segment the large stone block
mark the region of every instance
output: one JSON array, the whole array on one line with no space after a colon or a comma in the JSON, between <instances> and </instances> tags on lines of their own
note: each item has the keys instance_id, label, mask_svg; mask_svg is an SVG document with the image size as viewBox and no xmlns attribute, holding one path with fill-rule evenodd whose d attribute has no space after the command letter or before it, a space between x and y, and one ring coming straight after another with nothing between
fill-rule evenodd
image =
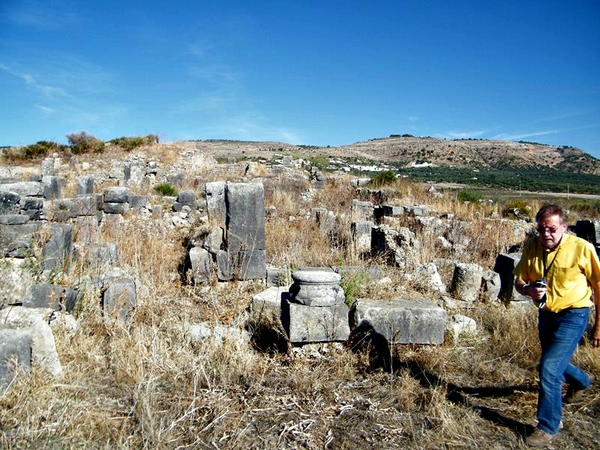
<instances>
[{"instance_id":1,"label":"large stone block","mask_svg":"<svg viewBox=\"0 0 600 450\"><path fill-rule=\"evenodd\" d=\"M5 389L10 383L15 374L14 371L14 363L28 371L31 367L31 355L32 339L29 331L2 327L0 330L0 389Z\"/></svg>"},{"instance_id":2,"label":"large stone block","mask_svg":"<svg viewBox=\"0 0 600 450\"><path fill-rule=\"evenodd\" d=\"M206 205L209 219L215 226L220 226L225 230L226 210L225 196L226 182L210 182L205 184Z\"/></svg>"},{"instance_id":3,"label":"large stone block","mask_svg":"<svg viewBox=\"0 0 600 450\"><path fill-rule=\"evenodd\" d=\"M259 183L232 183L227 185L226 192L226 233L227 247L230 252L234 252L266 249L265 226L264 189L263 185Z\"/></svg>"},{"instance_id":4,"label":"large stone block","mask_svg":"<svg viewBox=\"0 0 600 450\"><path fill-rule=\"evenodd\" d=\"M237 280L261 279L266 277L266 250L254 250L252 251L243 251L237 252L219 251L217 254L218 279L222 281Z\"/></svg>"},{"instance_id":5,"label":"large stone block","mask_svg":"<svg viewBox=\"0 0 600 450\"><path fill-rule=\"evenodd\" d=\"M0 192L12 192L17 194L23 197L44 197L44 188L40 182L30 181L30 182L0 183Z\"/></svg>"},{"instance_id":6,"label":"large stone block","mask_svg":"<svg viewBox=\"0 0 600 450\"><path fill-rule=\"evenodd\" d=\"M24 223L26 224L16 225L0 224L0 255L6 257L24 258L31 255L33 248L33 238L39 227L39 224L35 223Z\"/></svg>"},{"instance_id":7,"label":"large stone block","mask_svg":"<svg viewBox=\"0 0 600 450\"><path fill-rule=\"evenodd\" d=\"M50 200L61 199L61 181L59 177L53 176L42 176L42 183L44 195L43 195L45 199Z\"/></svg>"},{"instance_id":8,"label":"large stone block","mask_svg":"<svg viewBox=\"0 0 600 450\"><path fill-rule=\"evenodd\" d=\"M72 312L75 307L78 293L69 286L57 285L43 283L41 284L34 284L30 286L26 295L23 300L23 306L31 308L50 308L56 311L63 311Z\"/></svg>"},{"instance_id":9,"label":"large stone block","mask_svg":"<svg viewBox=\"0 0 600 450\"><path fill-rule=\"evenodd\" d=\"M316 307L293 303L287 300L282 303L282 323L291 343L305 343L324 342L343 341L347 340L350 333L349 321L348 318L349 310L345 303L330 306Z\"/></svg>"},{"instance_id":10,"label":"large stone block","mask_svg":"<svg viewBox=\"0 0 600 450\"><path fill-rule=\"evenodd\" d=\"M483 267L473 263L457 263L453 275L451 292L458 298L468 302L474 302L478 301L481 288L484 271Z\"/></svg>"},{"instance_id":11,"label":"large stone block","mask_svg":"<svg viewBox=\"0 0 600 450\"><path fill-rule=\"evenodd\" d=\"M189 256L191 265L192 275L195 283L205 283L209 282L211 278L212 256L207 250L201 247L192 247L189 252Z\"/></svg>"},{"instance_id":12,"label":"large stone block","mask_svg":"<svg viewBox=\"0 0 600 450\"><path fill-rule=\"evenodd\" d=\"M129 189L125 187L111 187L104 190L103 197L103 201L106 203L127 203L129 200Z\"/></svg>"},{"instance_id":13,"label":"large stone block","mask_svg":"<svg viewBox=\"0 0 600 450\"><path fill-rule=\"evenodd\" d=\"M103 293L102 298L102 304L105 320L119 320L123 322L127 322L135 307L137 302L136 289L134 280L127 278L118 278L110 281Z\"/></svg>"},{"instance_id":14,"label":"large stone block","mask_svg":"<svg viewBox=\"0 0 600 450\"><path fill-rule=\"evenodd\" d=\"M49 227L50 238L43 248L42 253L43 258L41 264L42 271L58 271L60 274L64 269L68 268L72 257L73 243L73 226L69 224L64 224L52 223Z\"/></svg>"},{"instance_id":15,"label":"large stone block","mask_svg":"<svg viewBox=\"0 0 600 450\"><path fill-rule=\"evenodd\" d=\"M375 331L381 334L392 344L442 344L444 340L444 334L446 319L446 312L428 300L404 300L400 299L384 300L358 299L351 321L353 327L359 326L362 321L367 321L371 324Z\"/></svg>"},{"instance_id":16,"label":"large stone block","mask_svg":"<svg viewBox=\"0 0 600 450\"><path fill-rule=\"evenodd\" d=\"M16 193L12 192L0 192L0 215L9 214L18 214L20 209L21 196Z\"/></svg>"},{"instance_id":17,"label":"large stone block","mask_svg":"<svg viewBox=\"0 0 600 450\"><path fill-rule=\"evenodd\" d=\"M513 271L520 260L523 253L508 253L498 255L495 262L494 271L498 273L500 277L501 288L499 296L501 300L508 302L515 301L530 302L530 297L520 295L514 287L515 276L513 275Z\"/></svg>"},{"instance_id":18,"label":"large stone block","mask_svg":"<svg viewBox=\"0 0 600 450\"><path fill-rule=\"evenodd\" d=\"M358 222L352 222L351 227L351 234L353 239L354 251L359 254L371 252L371 232L374 225L373 221L360 221Z\"/></svg>"},{"instance_id":19,"label":"large stone block","mask_svg":"<svg viewBox=\"0 0 600 450\"><path fill-rule=\"evenodd\" d=\"M600 245L600 220L580 220L576 222L575 229L577 236L581 238L586 240L596 246Z\"/></svg>"},{"instance_id":20,"label":"large stone block","mask_svg":"<svg viewBox=\"0 0 600 450\"><path fill-rule=\"evenodd\" d=\"M89 195L93 194L94 190L94 181L93 177L85 176L81 176L77 178L77 196L84 195Z\"/></svg>"}]
</instances>

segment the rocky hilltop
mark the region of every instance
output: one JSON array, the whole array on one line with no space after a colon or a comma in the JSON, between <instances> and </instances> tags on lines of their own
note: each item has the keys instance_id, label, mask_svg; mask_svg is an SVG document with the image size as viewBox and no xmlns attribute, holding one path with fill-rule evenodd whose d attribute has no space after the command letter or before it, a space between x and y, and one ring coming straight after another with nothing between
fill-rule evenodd
<instances>
[{"instance_id":1,"label":"rocky hilltop","mask_svg":"<svg viewBox=\"0 0 600 450\"><path fill-rule=\"evenodd\" d=\"M450 140L428 137L401 136L393 135L386 138L377 138L352 144L332 147L298 146L276 142L257 142L218 140L195 141L196 147L216 157L270 157L276 152L291 152L314 156L319 155L335 157L351 157L364 158L383 163L410 167L416 164L428 163L437 166L471 167L475 168L498 167L507 168L547 167L565 172L600 175L600 161L578 148L567 146L559 147L529 142L516 142L497 140L470 139Z\"/></svg>"}]
</instances>

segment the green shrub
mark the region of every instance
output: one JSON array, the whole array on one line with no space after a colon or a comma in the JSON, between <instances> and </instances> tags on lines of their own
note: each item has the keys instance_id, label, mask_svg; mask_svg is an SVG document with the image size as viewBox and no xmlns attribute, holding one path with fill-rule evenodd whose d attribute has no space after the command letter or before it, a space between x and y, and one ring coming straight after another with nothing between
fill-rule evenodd
<instances>
[{"instance_id":1,"label":"green shrub","mask_svg":"<svg viewBox=\"0 0 600 450\"><path fill-rule=\"evenodd\" d=\"M159 143L159 136L152 134L148 135L135 137L122 137L113 139L109 141L109 143L120 147L125 151L130 151L136 148L146 145L153 145Z\"/></svg>"},{"instance_id":2,"label":"green shrub","mask_svg":"<svg viewBox=\"0 0 600 450\"><path fill-rule=\"evenodd\" d=\"M463 202L468 202L477 203L482 202L483 198L481 193L473 190L467 189L462 189L457 192L456 197L458 201Z\"/></svg>"},{"instance_id":3,"label":"green shrub","mask_svg":"<svg viewBox=\"0 0 600 450\"><path fill-rule=\"evenodd\" d=\"M506 203L503 209L502 213L502 217L514 219L532 218L532 210L530 206L524 201L519 199L514 199L516 200L511 200Z\"/></svg>"},{"instance_id":4,"label":"green shrub","mask_svg":"<svg viewBox=\"0 0 600 450\"><path fill-rule=\"evenodd\" d=\"M366 270L360 270L354 273L344 273L340 285L344 291L345 297L345 302L347 306L351 308L356 300L360 289L364 287L368 282L369 278L368 274Z\"/></svg>"},{"instance_id":5,"label":"green shrub","mask_svg":"<svg viewBox=\"0 0 600 450\"><path fill-rule=\"evenodd\" d=\"M73 154L96 153L100 153L104 150L105 144L103 141L89 134L84 131L76 133L73 133L66 136L69 142Z\"/></svg>"},{"instance_id":6,"label":"green shrub","mask_svg":"<svg viewBox=\"0 0 600 450\"><path fill-rule=\"evenodd\" d=\"M4 154L5 159L13 162L29 160L33 160L45 157L54 153L64 153L69 147L50 141L38 141L37 143L18 148L9 148Z\"/></svg>"},{"instance_id":7,"label":"green shrub","mask_svg":"<svg viewBox=\"0 0 600 450\"><path fill-rule=\"evenodd\" d=\"M325 156L316 156L308 159L308 160L312 166L313 167L321 171L323 171L327 169L329 165L329 158Z\"/></svg>"},{"instance_id":8,"label":"green shrub","mask_svg":"<svg viewBox=\"0 0 600 450\"><path fill-rule=\"evenodd\" d=\"M168 183L163 183L154 187L154 190L160 194L164 196L176 196L178 192L177 193L177 189Z\"/></svg>"},{"instance_id":9,"label":"green shrub","mask_svg":"<svg viewBox=\"0 0 600 450\"><path fill-rule=\"evenodd\" d=\"M376 188L386 186L392 186L397 184L397 174L393 171L389 170L387 171L383 171L378 173L371 178L369 185Z\"/></svg>"}]
</instances>

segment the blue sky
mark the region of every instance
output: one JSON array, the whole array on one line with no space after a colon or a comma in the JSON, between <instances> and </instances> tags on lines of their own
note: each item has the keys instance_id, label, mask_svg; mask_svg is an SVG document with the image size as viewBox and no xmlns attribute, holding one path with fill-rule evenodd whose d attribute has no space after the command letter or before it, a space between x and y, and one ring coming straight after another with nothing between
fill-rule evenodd
<instances>
[{"instance_id":1,"label":"blue sky","mask_svg":"<svg viewBox=\"0 0 600 450\"><path fill-rule=\"evenodd\" d=\"M574 145L600 159L600 0L467 1L463 0L332 1L122 0L0 0L0 145L25 145L41 140L66 142L65 134L84 130L104 140L156 133L164 140L205 139L275 140L294 144L341 145L394 134L456 138L523 140L555 145Z\"/></svg>"}]
</instances>

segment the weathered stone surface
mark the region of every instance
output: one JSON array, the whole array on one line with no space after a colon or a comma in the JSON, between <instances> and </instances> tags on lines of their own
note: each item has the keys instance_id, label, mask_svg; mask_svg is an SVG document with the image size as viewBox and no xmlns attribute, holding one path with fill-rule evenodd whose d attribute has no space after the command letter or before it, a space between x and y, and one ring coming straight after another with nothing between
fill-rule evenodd
<instances>
[{"instance_id":1,"label":"weathered stone surface","mask_svg":"<svg viewBox=\"0 0 600 450\"><path fill-rule=\"evenodd\" d=\"M11 257L24 258L31 255L33 247L33 238L39 227L39 224L35 223L28 223L20 225L9 225L0 223L0 255L7 257Z\"/></svg>"},{"instance_id":2,"label":"weathered stone surface","mask_svg":"<svg viewBox=\"0 0 600 450\"><path fill-rule=\"evenodd\" d=\"M0 327L0 389L6 389L10 384L15 374L13 362L15 362L20 367L28 371L31 367L31 354L32 340L30 332L26 330L15 329L9 328L4 325Z\"/></svg>"},{"instance_id":3,"label":"weathered stone surface","mask_svg":"<svg viewBox=\"0 0 600 450\"><path fill-rule=\"evenodd\" d=\"M202 246L211 253L215 255L222 249L224 240L224 234L223 229L219 227L214 227L211 231L206 238Z\"/></svg>"},{"instance_id":4,"label":"weathered stone surface","mask_svg":"<svg viewBox=\"0 0 600 450\"><path fill-rule=\"evenodd\" d=\"M50 308L56 311L63 311L72 312L75 308L78 292L68 286L43 283L41 284L34 284L30 286L27 293L23 299L23 306L30 308Z\"/></svg>"},{"instance_id":5,"label":"weathered stone surface","mask_svg":"<svg viewBox=\"0 0 600 450\"><path fill-rule=\"evenodd\" d=\"M374 255L379 255L387 259L390 264L394 264L401 269L408 270L412 270L418 265L419 253L421 246L414 233L405 227L395 230L387 226L384 225L372 228L372 236L371 247Z\"/></svg>"},{"instance_id":6,"label":"weathered stone surface","mask_svg":"<svg viewBox=\"0 0 600 450\"><path fill-rule=\"evenodd\" d=\"M477 323L473 319L463 315L455 314L449 318L447 326L456 341L462 334L475 334L477 331Z\"/></svg>"},{"instance_id":7,"label":"weathered stone surface","mask_svg":"<svg viewBox=\"0 0 600 450\"><path fill-rule=\"evenodd\" d=\"M521 258L522 253L508 253L506 254L499 254L496 259L494 269L500 276L501 288L499 297L505 302L518 301L529 302L530 298L526 296L523 296L517 292L514 286L515 277L512 273Z\"/></svg>"},{"instance_id":8,"label":"weathered stone surface","mask_svg":"<svg viewBox=\"0 0 600 450\"><path fill-rule=\"evenodd\" d=\"M3 214L5 215L0 215L0 224L9 225L21 225L27 223L29 220L29 216L25 215L17 214Z\"/></svg>"},{"instance_id":9,"label":"weathered stone surface","mask_svg":"<svg viewBox=\"0 0 600 450\"><path fill-rule=\"evenodd\" d=\"M500 275L496 272L489 270L484 270L482 280L482 288L481 297L484 302L491 302L498 301L501 290L501 282Z\"/></svg>"},{"instance_id":10,"label":"weathered stone surface","mask_svg":"<svg viewBox=\"0 0 600 450\"><path fill-rule=\"evenodd\" d=\"M103 211L107 214L117 214L121 215L129 211L129 203L114 203L104 202L103 205Z\"/></svg>"},{"instance_id":11,"label":"weathered stone surface","mask_svg":"<svg viewBox=\"0 0 600 450\"><path fill-rule=\"evenodd\" d=\"M353 222L372 222L374 218L374 206L372 202L368 201L361 201L357 199L353 199L351 206L351 218Z\"/></svg>"},{"instance_id":12,"label":"weathered stone surface","mask_svg":"<svg viewBox=\"0 0 600 450\"><path fill-rule=\"evenodd\" d=\"M385 205L381 205L382 215L385 216L396 217L404 215L406 209L402 206L398 206L394 205L384 204Z\"/></svg>"},{"instance_id":13,"label":"weathered stone surface","mask_svg":"<svg viewBox=\"0 0 600 450\"><path fill-rule=\"evenodd\" d=\"M105 269L110 267L119 265L118 245L115 243L108 243L100 245L93 245L89 247L87 259L89 264Z\"/></svg>"},{"instance_id":14,"label":"weathered stone surface","mask_svg":"<svg viewBox=\"0 0 600 450\"><path fill-rule=\"evenodd\" d=\"M0 310L0 323L7 324L17 329L21 329L29 333L31 337L31 365L52 376L58 376L62 374L62 368L56 347L54 336L49 325L49 321L52 314L52 310L47 308L29 308L18 306Z\"/></svg>"},{"instance_id":15,"label":"weathered stone surface","mask_svg":"<svg viewBox=\"0 0 600 450\"><path fill-rule=\"evenodd\" d=\"M22 197L44 197L44 188L40 182L32 182L21 182L0 184L0 192L12 192L17 194Z\"/></svg>"},{"instance_id":16,"label":"weathered stone surface","mask_svg":"<svg viewBox=\"0 0 600 450\"><path fill-rule=\"evenodd\" d=\"M252 297L251 310L255 320L260 320L262 317L281 319L283 301L289 301L290 295L287 287L272 286L260 293L255 295Z\"/></svg>"},{"instance_id":17,"label":"weathered stone surface","mask_svg":"<svg viewBox=\"0 0 600 450\"><path fill-rule=\"evenodd\" d=\"M53 176L43 176L42 179L43 195L45 199L50 200L61 199L61 182L60 178Z\"/></svg>"},{"instance_id":18,"label":"weathered stone surface","mask_svg":"<svg viewBox=\"0 0 600 450\"><path fill-rule=\"evenodd\" d=\"M313 208L313 214L316 219L316 221L322 234L326 235L330 235L335 232L336 221L336 217L333 211L330 211L324 208Z\"/></svg>"},{"instance_id":19,"label":"weathered stone surface","mask_svg":"<svg viewBox=\"0 0 600 450\"><path fill-rule=\"evenodd\" d=\"M352 325L357 326L364 320L369 321L377 333L381 333L391 344L442 344L444 340L444 334L446 318L446 312L428 300L404 300L400 299L384 300L358 299L352 319Z\"/></svg>"},{"instance_id":20,"label":"weathered stone surface","mask_svg":"<svg viewBox=\"0 0 600 450\"><path fill-rule=\"evenodd\" d=\"M339 285L342 276L328 268L304 268L294 271L292 274L293 283L290 289L291 300L309 306L319 307L328 306L332 306L344 302L345 298L343 290Z\"/></svg>"},{"instance_id":21,"label":"weathered stone surface","mask_svg":"<svg viewBox=\"0 0 600 450\"><path fill-rule=\"evenodd\" d=\"M73 243L73 226L69 224L65 224L51 223L48 228L50 238L43 248L42 255L41 267L43 271L51 271L55 270L61 272L68 268L72 257Z\"/></svg>"},{"instance_id":22,"label":"weathered stone surface","mask_svg":"<svg viewBox=\"0 0 600 450\"><path fill-rule=\"evenodd\" d=\"M97 195L81 195L74 198L56 200L54 203L53 214L53 220L60 221L65 221L69 219L81 216L92 216L97 214L99 210L101 202L101 197Z\"/></svg>"},{"instance_id":23,"label":"weathered stone surface","mask_svg":"<svg viewBox=\"0 0 600 450\"><path fill-rule=\"evenodd\" d=\"M373 222L368 221L366 222L352 222L351 226L352 240L354 247L354 251L358 254L371 252L371 231L373 228Z\"/></svg>"},{"instance_id":24,"label":"weathered stone surface","mask_svg":"<svg viewBox=\"0 0 600 450\"><path fill-rule=\"evenodd\" d=\"M186 190L184 191L180 191L178 194L177 198L177 202L178 202L184 205L189 205L194 204L196 200L196 196L194 191Z\"/></svg>"},{"instance_id":25,"label":"weathered stone surface","mask_svg":"<svg viewBox=\"0 0 600 450\"><path fill-rule=\"evenodd\" d=\"M129 189L125 187L111 187L104 190L103 197L103 201L106 203L127 203L129 200Z\"/></svg>"},{"instance_id":26,"label":"weathered stone surface","mask_svg":"<svg viewBox=\"0 0 600 450\"><path fill-rule=\"evenodd\" d=\"M600 245L600 220L580 220L576 222L575 229L577 236L581 238L586 240L596 246Z\"/></svg>"},{"instance_id":27,"label":"weathered stone surface","mask_svg":"<svg viewBox=\"0 0 600 450\"><path fill-rule=\"evenodd\" d=\"M474 302L478 301L480 292L484 270L481 266L471 263L457 263L454 271L451 291L455 297L468 302Z\"/></svg>"},{"instance_id":28,"label":"weathered stone surface","mask_svg":"<svg viewBox=\"0 0 600 450\"><path fill-rule=\"evenodd\" d=\"M34 282L34 276L32 268L32 260L21 258L4 258L0 266L0 295L1 303L12 305L21 303L26 294L28 286Z\"/></svg>"},{"instance_id":29,"label":"weathered stone surface","mask_svg":"<svg viewBox=\"0 0 600 450\"><path fill-rule=\"evenodd\" d=\"M21 196L14 192L6 192L0 191L0 215L13 214L18 214L20 209Z\"/></svg>"},{"instance_id":30,"label":"weathered stone surface","mask_svg":"<svg viewBox=\"0 0 600 450\"><path fill-rule=\"evenodd\" d=\"M264 189L263 185L259 183L232 183L227 185L226 192L226 233L227 247L230 253L241 251L262 250L266 249L265 226Z\"/></svg>"},{"instance_id":31,"label":"weathered stone surface","mask_svg":"<svg viewBox=\"0 0 600 450\"><path fill-rule=\"evenodd\" d=\"M192 274L195 283L205 283L210 281L212 270L212 256L206 249L199 247L192 247L189 252L189 256L191 264Z\"/></svg>"},{"instance_id":32,"label":"weathered stone surface","mask_svg":"<svg viewBox=\"0 0 600 450\"><path fill-rule=\"evenodd\" d=\"M225 196L226 182L210 182L205 185L206 202L209 219L214 225L220 226L225 230L226 210Z\"/></svg>"},{"instance_id":33,"label":"weathered stone surface","mask_svg":"<svg viewBox=\"0 0 600 450\"><path fill-rule=\"evenodd\" d=\"M102 295L102 305L105 319L113 321L118 320L124 322L128 321L137 303L136 288L134 280L130 278L115 278L107 282L107 286Z\"/></svg>"},{"instance_id":34,"label":"weathered stone surface","mask_svg":"<svg viewBox=\"0 0 600 450\"><path fill-rule=\"evenodd\" d=\"M89 195L93 194L94 190L94 178L87 176L81 176L77 178L77 196L84 195Z\"/></svg>"},{"instance_id":35,"label":"weathered stone surface","mask_svg":"<svg viewBox=\"0 0 600 450\"><path fill-rule=\"evenodd\" d=\"M221 281L260 279L266 277L266 251L262 250L231 252L221 250L217 254L218 278Z\"/></svg>"},{"instance_id":36,"label":"weathered stone surface","mask_svg":"<svg viewBox=\"0 0 600 450\"><path fill-rule=\"evenodd\" d=\"M282 323L291 343L297 343L326 342L339 341L345 341L348 337L350 333L348 318L349 310L345 303L340 303L332 306L314 307L295 303L285 300L282 305L283 309L282 314Z\"/></svg>"},{"instance_id":37,"label":"weathered stone surface","mask_svg":"<svg viewBox=\"0 0 600 450\"><path fill-rule=\"evenodd\" d=\"M131 208L147 208L148 206L148 200L147 196L134 195L130 195L129 198L129 204Z\"/></svg>"}]
</instances>

